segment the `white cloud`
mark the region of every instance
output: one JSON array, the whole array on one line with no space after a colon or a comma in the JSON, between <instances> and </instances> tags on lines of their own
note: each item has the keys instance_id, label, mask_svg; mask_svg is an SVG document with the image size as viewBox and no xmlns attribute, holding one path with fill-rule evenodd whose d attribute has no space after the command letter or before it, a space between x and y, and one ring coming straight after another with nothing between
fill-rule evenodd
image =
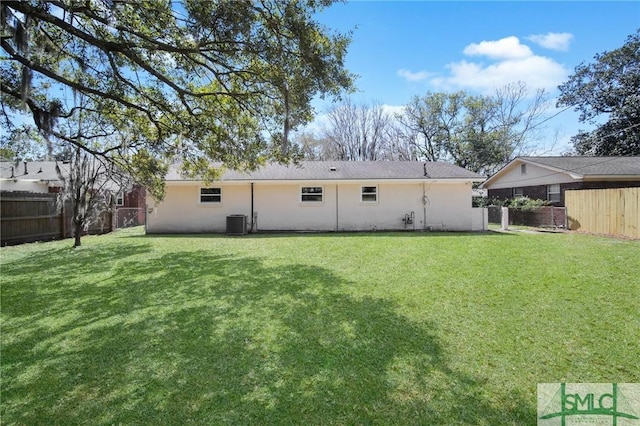
<instances>
[{"instance_id":1,"label":"white cloud","mask_svg":"<svg viewBox=\"0 0 640 426\"><path fill-rule=\"evenodd\" d=\"M517 37L512 36L495 41L485 41L468 45L463 52L469 56L483 55L489 58L489 63L476 61L464 60L446 65L449 70L448 75L432 78L429 82L439 90L454 90L465 89L478 91L487 94L500 87L520 81L525 83L532 93L537 89L545 89L552 92L569 74L569 70L559 63L548 57L537 55L527 46L521 43Z\"/></svg>"},{"instance_id":2,"label":"white cloud","mask_svg":"<svg viewBox=\"0 0 640 426\"><path fill-rule=\"evenodd\" d=\"M397 71L397 75L404 78L408 81L413 82L425 80L431 75L429 73L425 71L413 72L409 70L405 69L400 69Z\"/></svg>"},{"instance_id":3,"label":"white cloud","mask_svg":"<svg viewBox=\"0 0 640 426\"><path fill-rule=\"evenodd\" d=\"M383 104L382 107L383 111L388 114L394 117L397 115L404 115L405 113L405 106L403 105L393 105Z\"/></svg>"},{"instance_id":4,"label":"white cloud","mask_svg":"<svg viewBox=\"0 0 640 426\"><path fill-rule=\"evenodd\" d=\"M509 59L526 58L532 56L533 53L529 47L520 43L520 41L516 36L511 36L495 41L483 41L479 43L474 43L465 47L463 53L467 55L480 55L495 59Z\"/></svg>"},{"instance_id":5,"label":"white cloud","mask_svg":"<svg viewBox=\"0 0 640 426\"><path fill-rule=\"evenodd\" d=\"M545 48L558 51L568 51L570 42L573 38L573 35L569 33L553 33L551 32L546 34L532 35L525 38Z\"/></svg>"}]
</instances>

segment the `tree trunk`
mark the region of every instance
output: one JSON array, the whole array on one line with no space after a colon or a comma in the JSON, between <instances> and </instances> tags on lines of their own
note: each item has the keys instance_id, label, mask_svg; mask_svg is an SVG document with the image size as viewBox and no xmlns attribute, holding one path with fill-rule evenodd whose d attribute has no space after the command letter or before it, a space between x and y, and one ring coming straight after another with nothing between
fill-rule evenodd
<instances>
[{"instance_id":1,"label":"tree trunk","mask_svg":"<svg viewBox=\"0 0 640 426\"><path fill-rule=\"evenodd\" d=\"M74 222L75 227L74 234L75 241L74 242L74 247L78 247L81 245L81 241L82 229L83 228L82 223L76 222Z\"/></svg>"}]
</instances>

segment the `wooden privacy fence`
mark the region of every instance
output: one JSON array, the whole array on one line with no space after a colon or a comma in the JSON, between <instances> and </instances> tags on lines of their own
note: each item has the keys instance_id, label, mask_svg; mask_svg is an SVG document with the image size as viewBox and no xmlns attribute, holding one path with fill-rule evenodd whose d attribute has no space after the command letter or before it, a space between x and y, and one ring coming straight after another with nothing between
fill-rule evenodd
<instances>
[{"instance_id":1,"label":"wooden privacy fence","mask_svg":"<svg viewBox=\"0 0 640 426\"><path fill-rule=\"evenodd\" d=\"M67 203L59 208L57 200L58 194L15 192L0 192L0 219L1 225L0 242L2 246L38 241L46 241L73 237L74 230L72 224L72 206ZM99 234L111 232L113 228L113 215L111 211L106 211L100 215L99 219L89 227L86 233L91 234Z\"/></svg>"},{"instance_id":2,"label":"wooden privacy fence","mask_svg":"<svg viewBox=\"0 0 640 426\"><path fill-rule=\"evenodd\" d=\"M640 238L640 187L627 188L582 190L571 190L565 192L565 203L568 215L569 229L595 233L636 238Z\"/></svg>"}]
</instances>

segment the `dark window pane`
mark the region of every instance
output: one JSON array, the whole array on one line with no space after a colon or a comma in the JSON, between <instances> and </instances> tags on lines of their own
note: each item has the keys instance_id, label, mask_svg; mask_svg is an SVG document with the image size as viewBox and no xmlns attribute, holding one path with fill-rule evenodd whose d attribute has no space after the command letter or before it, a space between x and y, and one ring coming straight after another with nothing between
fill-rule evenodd
<instances>
[{"instance_id":1,"label":"dark window pane","mask_svg":"<svg viewBox=\"0 0 640 426\"><path fill-rule=\"evenodd\" d=\"M209 202L220 203L221 201L221 196L217 195L205 195L201 196L201 202Z\"/></svg>"},{"instance_id":2,"label":"dark window pane","mask_svg":"<svg viewBox=\"0 0 640 426\"><path fill-rule=\"evenodd\" d=\"M221 188L201 188L201 194L204 195L220 195L221 193Z\"/></svg>"},{"instance_id":3,"label":"dark window pane","mask_svg":"<svg viewBox=\"0 0 640 426\"><path fill-rule=\"evenodd\" d=\"M302 194L322 194L322 187L302 187Z\"/></svg>"},{"instance_id":4,"label":"dark window pane","mask_svg":"<svg viewBox=\"0 0 640 426\"><path fill-rule=\"evenodd\" d=\"M302 201L305 202L322 202L322 195L302 195Z\"/></svg>"}]
</instances>

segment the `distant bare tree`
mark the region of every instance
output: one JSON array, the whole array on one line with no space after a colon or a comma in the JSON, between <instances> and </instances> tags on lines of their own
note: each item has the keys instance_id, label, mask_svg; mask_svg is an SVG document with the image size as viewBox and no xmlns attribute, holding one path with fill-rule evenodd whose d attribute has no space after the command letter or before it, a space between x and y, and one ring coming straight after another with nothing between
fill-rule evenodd
<instances>
[{"instance_id":1,"label":"distant bare tree","mask_svg":"<svg viewBox=\"0 0 640 426\"><path fill-rule=\"evenodd\" d=\"M56 170L60 179L63 183L63 190L61 194L61 203L70 202L72 206L72 219L74 230L74 247L80 246L82 233L105 211L112 206L112 194L121 190L128 182L128 178L112 164L83 150L77 146L71 149L66 167L61 167L59 162L56 166Z\"/></svg>"},{"instance_id":2,"label":"distant bare tree","mask_svg":"<svg viewBox=\"0 0 640 426\"><path fill-rule=\"evenodd\" d=\"M505 139L502 144L509 147L507 158L502 159L505 163L520 155L528 154L537 148L536 144L541 134L542 126L545 121L545 114L550 106L547 92L543 89L537 89L532 97L525 83L520 82L507 85L497 89L492 97L495 103L497 127L501 129Z\"/></svg>"},{"instance_id":3,"label":"distant bare tree","mask_svg":"<svg viewBox=\"0 0 640 426\"><path fill-rule=\"evenodd\" d=\"M339 160L362 161L372 161L380 159L387 143L388 131L392 118L383 108L381 104L365 105L357 105L348 100L328 111L329 124L324 133L324 137L329 141Z\"/></svg>"},{"instance_id":4,"label":"distant bare tree","mask_svg":"<svg viewBox=\"0 0 640 426\"><path fill-rule=\"evenodd\" d=\"M92 140L87 138L85 134L97 134L102 124L100 120L96 120L93 116L81 113L75 120L65 123L68 128L69 137L79 143L70 143L63 141L58 144L58 149L63 157L61 162L56 163L56 170L59 178L63 184L60 202L72 204L72 219L74 231L74 247L80 246L82 233L99 218L102 213L110 208L112 204L112 195L131 185L131 178L112 161L100 155L96 155L84 147L96 147L113 135L108 135ZM77 102L82 105L85 97L80 96Z\"/></svg>"},{"instance_id":5,"label":"distant bare tree","mask_svg":"<svg viewBox=\"0 0 640 426\"><path fill-rule=\"evenodd\" d=\"M340 157L336 148L326 137L319 137L314 133L309 131L305 131L295 134L292 138L293 143L298 146L298 148L304 159L310 161L319 161L334 160Z\"/></svg>"},{"instance_id":6,"label":"distant bare tree","mask_svg":"<svg viewBox=\"0 0 640 426\"><path fill-rule=\"evenodd\" d=\"M381 156L382 159L387 160L414 161L420 159L419 150L417 149L416 134L407 130L406 128L400 124L398 116L396 116L390 124L387 129L386 143L384 145Z\"/></svg>"}]
</instances>

